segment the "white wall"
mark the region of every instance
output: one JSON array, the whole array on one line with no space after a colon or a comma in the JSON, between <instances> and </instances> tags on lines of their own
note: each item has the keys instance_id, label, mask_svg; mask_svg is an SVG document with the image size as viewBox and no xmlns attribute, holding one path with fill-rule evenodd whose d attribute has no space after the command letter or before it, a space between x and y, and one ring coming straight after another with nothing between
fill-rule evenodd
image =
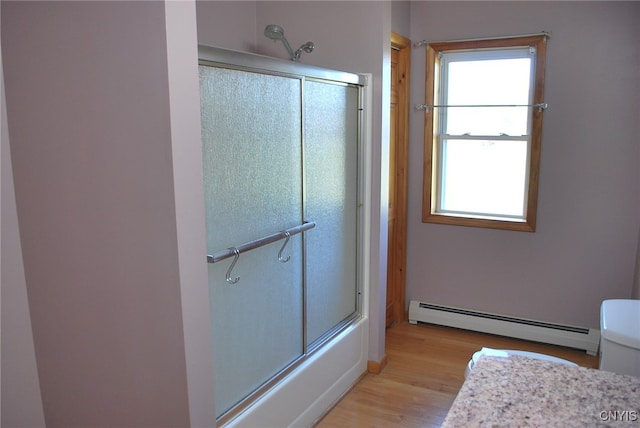
<instances>
[{"instance_id":1,"label":"white wall","mask_svg":"<svg viewBox=\"0 0 640 428\"><path fill-rule=\"evenodd\" d=\"M423 116L415 111L411 117L409 218L407 278L407 298L474 309L589 327L599 327L599 307L602 299L631 297L640 213L638 121L640 114L640 25L640 3L631 2L413 2L411 6L411 39L433 41L533 33L545 30L553 33L548 45L545 98L549 106L544 115L537 230L535 234L420 223L422 181L423 139ZM425 48L413 48L411 104L424 103Z\"/></svg>"}]
</instances>

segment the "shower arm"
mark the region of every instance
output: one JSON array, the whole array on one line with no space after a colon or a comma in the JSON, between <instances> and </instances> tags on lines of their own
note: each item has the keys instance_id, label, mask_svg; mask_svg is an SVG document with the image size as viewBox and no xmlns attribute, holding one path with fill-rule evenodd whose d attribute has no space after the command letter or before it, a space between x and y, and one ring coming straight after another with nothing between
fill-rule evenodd
<instances>
[{"instance_id":1,"label":"shower arm","mask_svg":"<svg viewBox=\"0 0 640 428\"><path fill-rule=\"evenodd\" d=\"M282 36L281 40L287 51L292 61L296 61L300 56L301 54L300 49L294 53L287 39L283 36Z\"/></svg>"},{"instance_id":2,"label":"shower arm","mask_svg":"<svg viewBox=\"0 0 640 428\"><path fill-rule=\"evenodd\" d=\"M309 41L302 45L294 52L284 34L284 30L280 25L270 24L265 27L264 35L270 39L276 41L280 40L283 44L289 55L291 61L298 61L301 56L303 51L309 53L313 51L315 47L313 43Z\"/></svg>"}]
</instances>

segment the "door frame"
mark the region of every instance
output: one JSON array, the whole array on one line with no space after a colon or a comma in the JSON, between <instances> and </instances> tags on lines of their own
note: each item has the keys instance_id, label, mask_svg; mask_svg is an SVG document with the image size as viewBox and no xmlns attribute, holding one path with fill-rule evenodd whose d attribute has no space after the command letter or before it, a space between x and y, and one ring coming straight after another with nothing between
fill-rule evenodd
<instances>
[{"instance_id":1,"label":"door frame","mask_svg":"<svg viewBox=\"0 0 640 428\"><path fill-rule=\"evenodd\" d=\"M391 48L398 51L397 85L398 107L397 145L395 155L395 163L389 165L389 175L394 174L394 189L389 189L395 192L395 213L396 225L395 232L389 238L388 248L392 250L388 253L389 267L387 289L394 287L392 310L394 323L407 320L406 297L406 261L408 194L408 159L409 137L409 107L410 73L411 41L403 36L392 32L391 37ZM395 252L395 258L391 256L391 251Z\"/></svg>"}]
</instances>

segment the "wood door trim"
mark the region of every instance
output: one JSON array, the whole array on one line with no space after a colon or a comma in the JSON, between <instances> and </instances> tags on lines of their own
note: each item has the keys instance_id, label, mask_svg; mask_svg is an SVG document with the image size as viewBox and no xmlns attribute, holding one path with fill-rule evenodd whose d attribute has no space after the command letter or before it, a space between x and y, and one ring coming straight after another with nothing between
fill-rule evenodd
<instances>
[{"instance_id":1,"label":"wood door trim","mask_svg":"<svg viewBox=\"0 0 640 428\"><path fill-rule=\"evenodd\" d=\"M394 259L394 281L391 285L395 287L394 293L393 318L397 321L405 321L407 317L405 298L406 294L406 256L408 189L408 158L409 136L409 97L411 40L396 33L391 33L391 48L398 50L398 72L397 93L399 101L397 105L398 111L398 118L397 137L398 145L396 149L395 164L393 168L395 176L396 208L395 216L396 220L396 235L393 242L390 241L391 246L396 252Z\"/></svg>"}]
</instances>

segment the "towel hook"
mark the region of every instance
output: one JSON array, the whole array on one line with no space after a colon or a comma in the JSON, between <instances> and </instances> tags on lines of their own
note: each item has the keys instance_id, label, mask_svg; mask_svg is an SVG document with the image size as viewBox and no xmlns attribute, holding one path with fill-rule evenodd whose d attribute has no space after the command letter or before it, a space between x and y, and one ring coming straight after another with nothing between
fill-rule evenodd
<instances>
[{"instance_id":1,"label":"towel hook","mask_svg":"<svg viewBox=\"0 0 640 428\"><path fill-rule=\"evenodd\" d=\"M278 259L281 263L285 263L289 261L291 257L289 254L285 259L282 255L283 251L287 245L289 241L290 237L290 232L286 231L282 231L281 233L285 236L285 241L280 250L278 254Z\"/></svg>"},{"instance_id":2,"label":"towel hook","mask_svg":"<svg viewBox=\"0 0 640 428\"><path fill-rule=\"evenodd\" d=\"M228 269L226 273L226 281L230 284L234 284L238 282L240 278L241 277L237 276L236 277L232 279L231 277L231 273L235 265L239 258L240 252L236 247L232 247L234 248L228 248L233 251L234 255L234 259Z\"/></svg>"}]
</instances>

